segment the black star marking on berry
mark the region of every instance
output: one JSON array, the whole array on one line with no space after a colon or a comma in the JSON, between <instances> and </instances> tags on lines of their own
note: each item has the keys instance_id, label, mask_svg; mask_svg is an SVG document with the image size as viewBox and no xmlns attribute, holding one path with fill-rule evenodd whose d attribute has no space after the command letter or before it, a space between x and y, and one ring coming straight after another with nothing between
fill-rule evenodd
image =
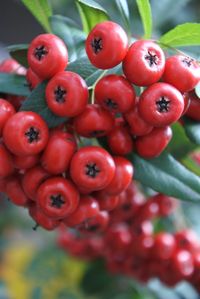
<instances>
[{"instance_id":1,"label":"black star marking on berry","mask_svg":"<svg viewBox=\"0 0 200 299\"><path fill-rule=\"evenodd\" d=\"M63 197L59 194L57 195L52 195L50 198L52 202L51 205L53 207L59 208L60 209L65 202L63 199Z\"/></svg>"},{"instance_id":2,"label":"black star marking on berry","mask_svg":"<svg viewBox=\"0 0 200 299\"><path fill-rule=\"evenodd\" d=\"M116 102L109 98L105 100L105 104L109 109L113 110L117 109L118 106Z\"/></svg>"},{"instance_id":3,"label":"black star marking on berry","mask_svg":"<svg viewBox=\"0 0 200 299\"><path fill-rule=\"evenodd\" d=\"M27 138L29 143L33 143L34 141L38 141L39 137L39 131L33 127L28 128L30 129L25 133L25 135Z\"/></svg>"},{"instance_id":4,"label":"black star marking on berry","mask_svg":"<svg viewBox=\"0 0 200 299\"><path fill-rule=\"evenodd\" d=\"M157 102L156 100L156 103L158 111L162 113L163 112L168 112L170 107L170 101L166 99L166 98L162 96Z\"/></svg>"},{"instance_id":5,"label":"black star marking on berry","mask_svg":"<svg viewBox=\"0 0 200 299\"><path fill-rule=\"evenodd\" d=\"M186 66L190 67L192 64L192 63L194 60L188 57L185 57L182 61Z\"/></svg>"},{"instance_id":6,"label":"black star marking on berry","mask_svg":"<svg viewBox=\"0 0 200 299\"><path fill-rule=\"evenodd\" d=\"M91 176L89 177L95 178L100 171L98 167L97 167L95 163L91 164L87 164L86 167L86 175Z\"/></svg>"},{"instance_id":7,"label":"black star marking on berry","mask_svg":"<svg viewBox=\"0 0 200 299\"><path fill-rule=\"evenodd\" d=\"M102 40L101 38L95 38L91 41L91 45L94 52L96 54L98 53L103 49Z\"/></svg>"},{"instance_id":8,"label":"black star marking on berry","mask_svg":"<svg viewBox=\"0 0 200 299\"><path fill-rule=\"evenodd\" d=\"M59 86L55 89L54 93L55 97L55 100L59 103L64 103L65 101L65 96L67 92L66 91L66 90Z\"/></svg>"},{"instance_id":9,"label":"black star marking on berry","mask_svg":"<svg viewBox=\"0 0 200 299\"><path fill-rule=\"evenodd\" d=\"M154 64L157 65L158 63L158 56L156 54L152 54L149 50L148 53L145 57L145 58L149 63L149 64L151 68Z\"/></svg>"},{"instance_id":10,"label":"black star marking on berry","mask_svg":"<svg viewBox=\"0 0 200 299\"><path fill-rule=\"evenodd\" d=\"M92 137L96 137L101 136L105 134L105 131L103 130L95 130L91 132L90 135Z\"/></svg>"},{"instance_id":11,"label":"black star marking on berry","mask_svg":"<svg viewBox=\"0 0 200 299\"><path fill-rule=\"evenodd\" d=\"M36 58L40 61L48 52L45 48L46 47L42 45L42 46L37 47L35 50L34 54Z\"/></svg>"}]
</instances>

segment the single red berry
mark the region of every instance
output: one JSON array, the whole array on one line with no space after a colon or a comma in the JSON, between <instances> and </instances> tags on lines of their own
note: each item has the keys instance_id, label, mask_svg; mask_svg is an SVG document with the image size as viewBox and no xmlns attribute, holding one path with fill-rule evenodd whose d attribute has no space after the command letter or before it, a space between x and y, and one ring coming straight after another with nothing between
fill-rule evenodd
<instances>
[{"instance_id":1,"label":"single red berry","mask_svg":"<svg viewBox=\"0 0 200 299\"><path fill-rule=\"evenodd\" d=\"M107 135L112 129L114 125L114 118L111 113L107 111L103 108L100 106L96 104L94 105L90 104L88 105L87 105L84 111L74 119L74 126L76 133L82 136L87 137L99 137Z\"/></svg>"},{"instance_id":2,"label":"single red berry","mask_svg":"<svg viewBox=\"0 0 200 299\"><path fill-rule=\"evenodd\" d=\"M148 123L153 126L158 127L166 126L171 124L177 121L181 116L184 109L184 100L182 94L175 88L173 86L166 83L155 83L149 87L142 93L140 97L138 106L139 112L142 118Z\"/></svg>"},{"instance_id":3,"label":"single red berry","mask_svg":"<svg viewBox=\"0 0 200 299\"><path fill-rule=\"evenodd\" d=\"M172 273L180 279L178 280L183 280L187 278L191 277L194 271L194 266L192 254L189 251L185 250L178 250L172 257L171 265L172 271Z\"/></svg>"},{"instance_id":4,"label":"single red berry","mask_svg":"<svg viewBox=\"0 0 200 299\"><path fill-rule=\"evenodd\" d=\"M25 75L26 73L26 69L22 66L15 60L11 58L8 58L1 62L0 67L0 72L9 73L14 73L20 75Z\"/></svg>"},{"instance_id":5,"label":"single red berry","mask_svg":"<svg viewBox=\"0 0 200 299\"><path fill-rule=\"evenodd\" d=\"M91 218L86 221L81 225L80 224L79 230L84 233L90 233L94 234L102 232L106 230L108 226L109 222L109 213L106 211L100 211L97 215L92 218Z\"/></svg>"},{"instance_id":6,"label":"single red berry","mask_svg":"<svg viewBox=\"0 0 200 299\"><path fill-rule=\"evenodd\" d=\"M110 183L104 190L107 194L114 195L118 195L123 191L127 189L133 178L134 169L132 163L124 157L116 156L114 157L113 157L115 164L116 167L115 174L111 182Z\"/></svg>"},{"instance_id":7,"label":"single red berry","mask_svg":"<svg viewBox=\"0 0 200 299\"><path fill-rule=\"evenodd\" d=\"M199 247L200 244L198 240L197 236L194 231L187 229L180 231L175 234L176 241L177 243L177 247L180 249L188 250L189 252L194 253L196 252Z\"/></svg>"},{"instance_id":8,"label":"single red berry","mask_svg":"<svg viewBox=\"0 0 200 299\"><path fill-rule=\"evenodd\" d=\"M42 79L30 68L28 68L26 75L26 79L29 86L29 89L32 90L36 88L38 84L39 85L42 81Z\"/></svg>"},{"instance_id":9,"label":"single red berry","mask_svg":"<svg viewBox=\"0 0 200 299\"><path fill-rule=\"evenodd\" d=\"M120 63L124 58L127 52L128 46L128 38L126 33L121 26L113 22L109 21L104 21L104 22L97 24L92 30L89 34L86 41L86 51L89 59L92 64L98 68L103 69L107 69L112 68Z\"/></svg>"},{"instance_id":10,"label":"single red berry","mask_svg":"<svg viewBox=\"0 0 200 299\"><path fill-rule=\"evenodd\" d=\"M60 174L64 172L68 169L71 159L73 155L76 150L76 143L74 137L70 134L66 132L59 130L55 130L51 135L42 156L41 160L41 164L49 173L54 174Z\"/></svg>"},{"instance_id":11,"label":"single red berry","mask_svg":"<svg viewBox=\"0 0 200 299\"><path fill-rule=\"evenodd\" d=\"M131 243L132 239L131 233L129 227L124 223L121 223L110 226L108 229L105 233L105 241L109 251L111 251L111 255L112 254L117 251L123 251L123 252L127 251L127 250Z\"/></svg>"},{"instance_id":12,"label":"single red berry","mask_svg":"<svg viewBox=\"0 0 200 299\"><path fill-rule=\"evenodd\" d=\"M33 155L37 154L42 151L45 147L48 141L49 134L47 125L43 119L37 113L26 111L22 111L24 112L19 112L10 117L6 123L3 130L3 137L5 144L8 148L13 154L21 156L28 155Z\"/></svg>"},{"instance_id":13,"label":"single red berry","mask_svg":"<svg viewBox=\"0 0 200 299\"><path fill-rule=\"evenodd\" d=\"M191 101L189 93L185 93L183 94L184 104L184 109L182 113L182 117L185 113L186 114L187 111L190 105Z\"/></svg>"},{"instance_id":14,"label":"single red berry","mask_svg":"<svg viewBox=\"0 0 200 299\"><path fill-rule=\"evenodd\" d=\"M82 77L77 74L73 72L63 71L55 75L48 83L46 89L46 98L47 104L51 111L55 114L62 117L73 117L83 112L87 104L89 95L88 89L86 83Z\"/></svg>"},{"instance_id":15,"label":"single red berry","mask_svg":"<svg viewBox=\"0 0 200 299\"><path fill-rule=\"evenodd\" d=\"M34 201L36 200L36 194L39 187L50 175L49 173L40 166L36 166L26 171L23 177L22 181L22 185L25 192L28 197Z\"/></svg>"},{"instance_id":16,"label":"single red berry","mask_svg":"<svg viewBox=\"0 0 200 299\"><path fill-rule=\"evenodd\" d=\"M157 128L153 129L150 133L144 136L138 137L135 143L136 149L139 155L147 159L154 158L160 155L166 147L170 141L172 137L172 131L170 127L164 127L162 128Z\"/></svg>"},{"instance_id":17,"label":"single red berry","mask_svg":"<svg viewBox=\"0 0 200 299\"><path fill-rule=\"evenodd\" d=\"M110 111L115 113L119 112L124 113L128 111L132 108L134 107L135 103L136 94L134 89L132 85L122 76L121 76L113 74L102 77L97 83L94 90L95 94L95 101L106 109Z\"/></svg>"},{"instance_id":18,"label":"single red berry","mask_svg":"<svg viewBox=\"0 0 200 299\"><path fill-rule=\"evenodd\" d=\"M8 100L2 99L0 97L0 135L1 137L4 126L9 118L13 115L15 114L15 109L12 104L7 101Z\"/></svg>"},{"instance_id":19,"label":"single red berry","mask_svg":"<svg viewBox=\"0 0 200 299\"><path fill-rule=\"evenodd\" d=\"M150 124L145 121L144 120L141 116L138 111L138 105L125 114L125 118L128 123L130 127L130 131L132 135L137 136L142 136L147 134L151 132L153 128Z\"/></svg>"},{"instance_id":20,"label":"single red berry","mask_svg":"<svg viewBox=\"0 0 200 299\"><path fill-rule=\"evenodd\" d=\"M80 198L80 202L76 210L64 220L64 222L67 226L72 227L76 226L86 221L88 221L88 219L95 217L99 212L99 205L97 201L93 197L89 196L84 196Z\"/></svg>"},{"instance_id":21,"label":"single red berry","mask_svg":"<svg viewBox=\"0 0 200 299\"><path fill-rule=\"evenodd\" d=\"M71 162L70 170L70 174L74 182L79 186L89 189L92 191L100 190L106 187L112 180L114 176L116 167L113 159L109 153L104 149L100 147L96 146L87 146L78 150L74 155Z\"/></svg>"},{"instance_id":22,"label":"single red berry","mask_svg":"<svg viewBox=\"0 0 200 299\"><path fill-rule=\"evenodd\" d=\"M73 184L68 180L61 177L55 177L47 179L44 183L43 182L40 186L37 192L37 202L40 207L45 214L51 218L56 219L63 219L74 212L78 206L79 202L79 194L77 190Z\"/></svg>"},{"instance_id":23,"label":"single red berry","mask_svg":"<svg viewBox=\"0 0 200 299\"><path fill-rule=\"evenodd\" d=\"M0 178L4 178L10 175L14 172L14 168L13 163L12 156L3 144L0 144L0 166L1 164L0 171Z\"/></svg>"},{"instance_id":24,"label":"single red berry","mask_svg":"<svg viewBox=\"0 0 200 299\"><path fill-rule=\"evenodd\" d=\"M103 190L101 191L95 192L93 195L96 200L97 200L99 204L100 210L109 211L114 210L117 206L118 208L119 202L119 196L117 195L110 195L105 192Z\"/></svg>"},{"instance_id":25,"label":"single red berry","mask_svg":"<svg viewBox=\"0 0 200 299\"><path fill-rule=\"evenodd\" d=\"M196 121L200 121L200 100L198 96L196 95L195 91L193 91L189 93L190 103L188 110L186 112L186 116L187 116Z\"/></svg>"},{"instance_id":26,"label":"single red berry","mask_svg":"<svg viewBox=\"0 0 200 299\"><path fill-rule=\"evenodd\" d=\"M158 203L159 207L159 216L164 217L169 216L176 208L178 204L178 202L175 198L167 196L163 194L156 194L156 195L152 197L154 202Z\"/></svg>"},{"instance_id":27,"label":"single red berry","mask_svg":"<svg viewBox=\"0 0 200 299\"><path fill-rule=\"evenodd\" d=\"M173 235L165 232L161 232L156 235L154 241L154 246L152 250L152 255L157 259L165 260L169 260L174 254L176 249L176 243L175 239Z\"/></svg>"},{"instance_id":28,"label":"single red berry","mask_svg":"<svg viewBox=\"0 0 200 299\"><path fill-rule=\"evenodd\" d=\"M200 79L200 67L198 63L198 62L191 58L183 55L176 55L169 57L166 61L165 70L163 76L163 80L168 83L174 86L181 92L186 92L191 90L196 86Z\"/></svg>"},{"instance_id":29,"label":"single red berry","mask_svg":"<svg viewBox=\"0 0 200 299\"><path fill-rule=\"evenodd\" d=\"M13 156L13 164L16 169L22 170L26 170L31 168L35 166L39 163L40 157L39 155L31 155L29 156Z\"/></svg>"},{"instance_id":30,"label":"single red berry","mask_svg":"<svg viewBox=\"0 0 200 299\"><path fill-rule=\"evenodd\" d=\"M129 132L128 128L119 124L114 127L112 131L108 134L107 139L108 145L112 153L116 155L123 155L121 156L128 154L132 152L134 148L134 145L133 140Z\"/></svg>"},{"instance_id":31,"label":"single red berry","mask_svg":"<svg viewBox=\"0 0 200 299\"><path fill-rule=\"evenodd\" d=\"M165 58L164 53L161 48L157 44L152 41L148 40L138 40L131 45L123 62L123 71L127 79L134 84L140 86L147 86L157 82L161 77L164 71L165 63Z\"/></svg>"},{"instance_id":32,"label":"single red berry","mask_svg":"<svg viewBox=\"0 0 200 299\"><path fill-rule=\"evenodd\" d=\"M13 203L16 205L21 206L26 206L28 202L28 199L26 195L23 190L20 179L16 176L13 176L9 178L6 183L6 193L8 197L11 201Z\"/></svg>"},{"instance_id":33,"label":"single red berry","mask_svg":"<svg viewBox=\"0 0 200 299\"><path fill-rule=\"evenodd\" d=\"M41 78L45 79L53 77L57 73L63 71L67 67L68 61L68 52L66 47L64 43L60 38L55 35L47 33L48 34L41 34L36 37L32 41L29 46L28 53L28 61L29 65L34 72Z\"/></svg>"},{"instance_id":34,"label":"single red berry","mask_svg":"<svg viewBox=\"0 0 200 299\"><path fill-rule=\"evenodd\" d=\"M151 255L154 244L154 240L153 236L145 236L141 235L143 236L138 237L133 244L133 250L132 254L136 255L136 256L144 258L144 259L149 257Z\"/></svg>"},{"instance_id":35,"label":"single red berry","mask_svg":"<svg viewBox=\"0 0 200 299\"><path fill-rule=\"evenodd\" d=\"M30 215L36 223L35 227L33 227L34 231L39 226L45 229L46 230L51 231L58 227L60 225L60 221L53 219L52 219L45 215L41 209L39 209L39 208L36 204L32 204L29 208L29 213Z\"/></svg>"}]
</instances>

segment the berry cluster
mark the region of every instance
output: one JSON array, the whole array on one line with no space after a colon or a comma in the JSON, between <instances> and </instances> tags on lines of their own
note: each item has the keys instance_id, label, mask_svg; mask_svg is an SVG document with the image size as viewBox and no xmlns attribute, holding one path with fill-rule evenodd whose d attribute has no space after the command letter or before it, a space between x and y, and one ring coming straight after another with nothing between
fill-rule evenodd
<instances>
[{"instance_id":1,"label":"berry cluster","mask_svg":"<svg viewBox=\"0 0 200 299\"><path fill-rule=\"evenodd\" d=\"M165 284L171 287L183 280L187 280L199 290L200 276L200 244L194 232L188 229L183 229L175 233L169 233L165 231L154 232L154 224L161 218L168 216L174 212L178 204L176 200L161 194L157 194L151 197L146 199L137 188L136 184L132 182L126 190L120 195L120 201L114 211L109 212L109 216L103 211L101 217L95 218L85 227L83 224L73 229L68 229L61 227L58 240L59 246L72 255L80 259L93 260L99 258L103 259L106 264L107 270L114 274L123 274L139 281L145 283L152 278L158 278Z\"/></svg>"}]
</instances>

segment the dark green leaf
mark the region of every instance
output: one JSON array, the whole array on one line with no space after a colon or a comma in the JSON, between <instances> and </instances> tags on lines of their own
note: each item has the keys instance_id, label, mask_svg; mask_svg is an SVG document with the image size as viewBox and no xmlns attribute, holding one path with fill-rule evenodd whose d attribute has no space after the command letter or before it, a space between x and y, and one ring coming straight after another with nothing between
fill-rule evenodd
<instances>
[{"instance_id":1,"label":"dark green leaf","mask_svg":"<svg viewBox=\"0 0 200 299\"><path fill-rule=\"evenodd\" d=\"M132 161L135 168L135 179L139 181L143 184L157 191L165 194L171 196L184 200L189 201L200 201L200 178L191 172L187 169L170 155L166 153L164 153L157 158L146 160L142 158L135 154L131 154L129 158Z\"/></svg>"},{"instance_id":2,"label":"dark green leaf","mask_svg":"<svg viewBox=\"0 0 200 299\"><path fill-rule=\"evenodd\" d=\"M136 1L138 8L142 21L144 29L144 37L145 39L149 39L151 38L152 30L152 19L151 8L149 0L136 0Z\"/></svg>"},{"instance_id":3,"label":"dark green leaf","mask_svg":"<svg viewBox=\"0 0 200 299\"><path fill-rule=\"evenodd\" d=\"M50 18L50 22L52 30L52 32L61 38L65 43L68 49L70 61L73 61L82 56L85 55L85 42L86 36L84 32L79 29L78 28L76 24L70 19L69 18L57 15L55 15Z\"/></svg>"},{"instance_id":4,"label":"dark green leaf","mask_svg":"<svg viewBox=\"0 0 200 299\"><path fill-rule=\"evenodd\" d=\"M160 43L164 45L173 47L186 46L192 46L192 45L196 46L200 45L200 24L198 23L185 23L180 25L179 25L174 28L163 35L160 39Z\"/></svg>"},{"instance_id":5,"label":"dark green leaf","mask_svg":"<svg viewBox=\"0 0 200 299\"><path fill-rule=\"evenodd\" d=\"M129 11L129 9L128 5L127 0L116 0L116 4L118 8L118 10L119 10L124 24L126 29L129 34L130 35L131 35L130 20Z\"/></svg>"},{"instance_id":6,"label":"dark green leaf","mask_svg":"<svg viewBox=\"0 0 200 299\"><path fill-rule=\"evenodd\" d=\"M49 22L49 19L48 19L52 14L51 6L49 4L48 0L21 0L23 3L27 8L34 16L37 20L43 27L47 32L50 32L51 30Z\"/></svg>"},{"instance_id":7,"label":"dark green leaf","mask_svg":"<svg viewBox=\"0 0 200 299\"><path fill-rule=\"evenodd\" d=\"M44 82L34 89L30 95L22 105L22 106L20 110L23 111L32 111L37 113L42 116L42 117L46 122L50 128L55 127L59 125L67 120L67 118L58 117L51 112L47 106L47 104L45 98L45 94L46 82Z\"/></svg>"},{"instance_id":8,"label":"dark green leaf","mask_svg":"<svg viewBox=\"0 0 200 299\"><path fill-rule=\"evenodd\" d=\"M26 79L24 76L13 74L4 73L0 73L0 91L1 93L5 93L17 95L26 96L30 94Z\"/></svg>"},{"instance_id":9,"label":"dark green leaf","mask_svg":"<svg viewBox=\"0 0 200 299\"><path fill-rule=\"evenodd\" d=\"M189 138L192 141L198 145L200 145L200 123L198 122L193 121L188 119L186 120L185 118L184 123L185 121L184 126L186 134Z\"/></svg>"},{"instance_id":10,"label":"dark green leaf","mask_svg":"<svg viewBox=\"0 0 200 299\"><path fill-rule=\"evenodd\" d=\"M175 158L180 159L186 156L186 155L197 147L194 143L192 143L185 133L184 127L178 123L175 123L172 127L173 133L173 137L168 147L168 151L172 153Z\"/></svg>"},{"instance_id":11,"label":"dark green leaf","mask_svg":"<svg viewBox=\"0 0 200 299\"><path fill-rule=\"evenodd\" d=\"M28 66L27 56L28 44L18 44L20 45L16 45L8 46L7 49L9 52L12 58L13 58L19 62L19 63L25 67L29 67Z\"/></svg>"},{"instance_id":12,"label":"dark green leaf","mask_svg":"<svg viewBox=\"0 0 200 299\"><path fill-rule=\"evenodd\" d=\"M76 0L76 1L80 15L82 21L84 33L85 32L87 35L96 24L104 21L109 19L109 17L106 10L100 5L96 2L92 0Z\"/></svg>"}]
</instances>

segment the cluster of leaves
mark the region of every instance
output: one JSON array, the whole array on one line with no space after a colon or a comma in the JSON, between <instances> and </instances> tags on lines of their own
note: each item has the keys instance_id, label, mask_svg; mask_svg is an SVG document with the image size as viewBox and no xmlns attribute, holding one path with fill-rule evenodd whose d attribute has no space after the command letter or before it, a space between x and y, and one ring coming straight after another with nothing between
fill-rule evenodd
<instances>
[{"instance_id":1,"label":"cluster of leaves","mask_svg":"<svg viewBox=\"0 0 200 299\"><path fill-rule=\"evenodd\" d=\"M173 138L167 150L159 157L154 159L148 160L143 159L134 153L129 156L135 168L135 178L143 184L157 191L188 201L200 202L200 170L187 156L189 152L197 148L200 144L200 124L187 120L186 119L184 127L178 124L173 125ZM99 22L110 19L107 10L93 0L76 0L77 9L79 11L83 29L81 29L73 20L63 16L57 15L53 15L51 8L47 0L39 0L35 1L27 0L21 0L40 23L47 32L51 32L62 38L68 47L70 60L68 70L79 73L86 81L90 89L94 87L96 80L104 73L91 65L86 56L84 48L85 39L89 31ZM24 77L15 75L0 74L0 92L6 92L14 94L26 96L27 98L22 107L22 110L30 110L39 113L47 122L50 127L54 127L67 120L56 116L48 109L45 100L45 91L46 81L40 85L31 93L29 93ZM190 46L196 46L200 45L200 23L185 23L177 26L160 37L157 42L166 49L171 49L175 47ZM152 38L152 30L153 26L151 8L149 0L136 0L137 7L143 24L144 32L143 38L147 39ZM23 65L27 67L27 59L26 57L28 45L23 44L8 47L10 54ZM118 9L120 13L124 25L130 37L130 14L128 5L126 0L115 0ZM197 86L196 92L200 95L200 88ZM115 68L112 72L118 72L120 68Z\"/></svg>"}]
</instances>

